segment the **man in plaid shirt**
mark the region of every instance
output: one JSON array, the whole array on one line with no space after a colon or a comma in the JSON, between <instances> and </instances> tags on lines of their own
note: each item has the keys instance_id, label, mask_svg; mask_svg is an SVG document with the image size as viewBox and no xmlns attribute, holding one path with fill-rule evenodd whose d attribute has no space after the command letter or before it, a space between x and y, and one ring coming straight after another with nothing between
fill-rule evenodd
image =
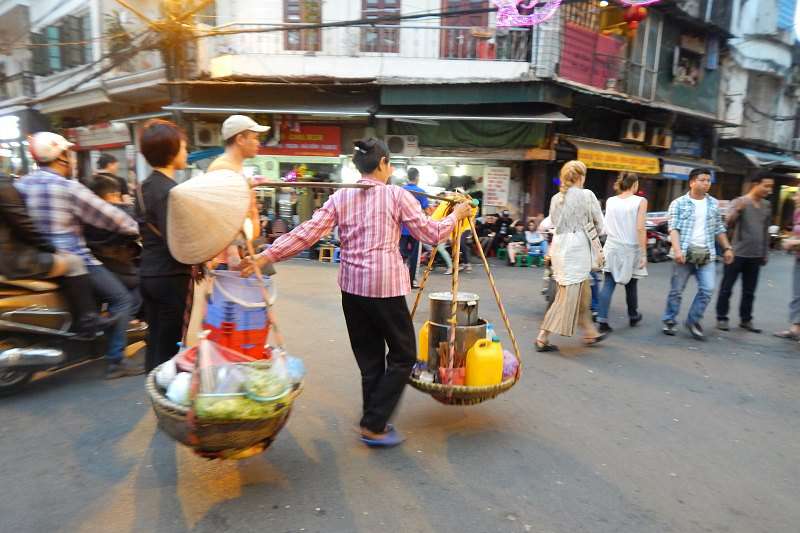
<instances>
[{"instance_id":1,"label":"man in plaid shirt","mask_svg":"<svg viewBox=\"0 0 800 533\"><path fill-rule=\"evenodd\" d=\"M715 240L718 240L724 252L724 262L729 265L735 258L728 239L717 200L708 194L711 183L711 172L705 169L693 169L689 176L689 192L673 201L669 208L669 227L672 250L671 254L674 260L671 286L663 319L663 332L667 335L675 335L676 319L680 309L682 294L690 276L697 278L698 291L690 308L685 325L693 337L698 340L706 340L700 323L713 292L715 284Z\"/></svg>"},{"instance_id":2,"label":"man in plaid shirt","mask_svg":"<svg viewBox=\"0 0 800 533\"><path fill-rule=\"evenodd\" d=\"M79 255L86 264L95 295L108 304L110 313L115 316L116 320L109 336L107 359L109 364L106 375L108 379L143 373L143 369L127 365L123 356L133 300L125 286L92 255L87 246L83 234L83 224L125 235L138 235L138 225L129 215L101 199L79 182L68 179L72 173L73 163L72 144L56 134L46 132L33 135L30 141L30 149L40 168L17 181L16 186L25 200L29 214L40 232L60 251Z\"/></svg>"}]
</instances>

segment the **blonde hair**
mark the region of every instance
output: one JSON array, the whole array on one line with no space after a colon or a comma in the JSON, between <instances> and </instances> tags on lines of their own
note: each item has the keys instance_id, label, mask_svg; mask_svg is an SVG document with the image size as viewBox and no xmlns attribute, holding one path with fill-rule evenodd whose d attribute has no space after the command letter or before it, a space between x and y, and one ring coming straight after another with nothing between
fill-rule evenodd
<instances>
[{"instance_id":1,"label":"blonde hair","mask_svg":"<svg viewBox=\"0 0 800 533\"><path fill-rule=\"evenodd\" d=\"M565 196L568 189L581 181L586 176L587 168L583 162L576 160L571 160L564 164L560 172L560 184L559 189L563 196L562 203L565 199Z\"/></svg>"}]
</instances>

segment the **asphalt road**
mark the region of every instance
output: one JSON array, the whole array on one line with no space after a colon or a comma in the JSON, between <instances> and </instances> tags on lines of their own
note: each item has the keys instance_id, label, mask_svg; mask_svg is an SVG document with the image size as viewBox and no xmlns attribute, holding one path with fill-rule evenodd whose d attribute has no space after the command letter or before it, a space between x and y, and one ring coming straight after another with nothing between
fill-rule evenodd
<instances>
[{"instance_id":1,"label":"asphalt road","mask_svg":"<svg viewBox=\"0 0 800 533\"><path fill-rule=\"evenodd\" d=\"M348 343L336 285L336 266L294 260L280 267L278 313L292 353L304 357L308 371L306 390L279 439L265 454L238 462L205 461L159 432L139 378L104 382L101 361L35 381L23 394L0 400L0 531L5 532L302 532L713 532L797 532L800 522L800 443L800 346L781 339L734 330L700 344L682 333L672 339L661 334L659 321L668 282L669 264L651 265L651 277L639 285L644 322L633 330L624 322L624 294L618 290L613 309L614 336L600 346L584 349L578 339L553 339L563 348L560 355L534 353L532 343L545 306L539 293L541 270L495 266L498 283L524 353L524 375L511 392L473 408L443 406L417 391L408 390L395 421L410 439L393 450L369 450L358 443L353 429L360 409L359 377ZM757 322L768 332L786 325L792 258L776 254L763 272L756 303ZM499 325L499 318L484 276L478 270L463 278L463 288L481 294L481 315ZM446 289L447 279L437 274L432 288ZM714 326L709 312L705 327Z\"/></svg>"}]
</instances>

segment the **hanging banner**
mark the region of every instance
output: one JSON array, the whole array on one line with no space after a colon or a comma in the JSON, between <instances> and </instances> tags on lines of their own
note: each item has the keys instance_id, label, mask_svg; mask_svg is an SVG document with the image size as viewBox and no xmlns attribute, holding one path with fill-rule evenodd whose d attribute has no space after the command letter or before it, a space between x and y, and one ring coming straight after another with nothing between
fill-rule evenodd
<instances>
[{"instance_id":1,"label":"hanging banner","mask_svg":"<svg viewBox=\"0 0 800 533\"><path fill-rule=\"evenodd\" d=\"M484 170L483 180L484 190L483 203L488 206L505 207L508 203L509 196L511 167L490 167L486 166Z\"/></svg>"}]
</instances>

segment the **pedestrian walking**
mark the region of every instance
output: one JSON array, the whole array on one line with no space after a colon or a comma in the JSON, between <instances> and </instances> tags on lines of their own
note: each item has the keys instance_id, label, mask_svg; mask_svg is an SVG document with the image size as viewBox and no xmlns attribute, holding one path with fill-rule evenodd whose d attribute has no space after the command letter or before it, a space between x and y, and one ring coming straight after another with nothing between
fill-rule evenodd
<instances>
[{"instance_id":1,"label":"pedestrian walking","mask_svg":"<svg viewBox=\"0 0 800 533\"><path fill-rule=\"evenodd\" d=\"M762 333L753 323L753 306L760 268L768 263L769 229L771 217L771 205L767 199L772 193L774 185L773 179L763 175L754 178L751 183L751 188L748 194L735 199L731 202L726 219L726 225L735 257L731 264L725 265L723 277L716 305L717 321L717 328L727 332L730 328L728 316L730 301L734 285L741 274L742 279L742 293L739 311L741 328L754 333Z\"/></svg>"},{"instance_id":2,"label":"pedestrian walking","mask_svg":"<svg viewBox=\"0 0 800 533\"><path fill-rule=\"evenodd\" d=\"M605 280L599 296L598 328L601 333L611 332L612 328L608 322L609 309L614 290L618 284L625 286L627 308L630 327L636 326L643 318L638 309L638 279L647 276L646 230L645 223L648 201L637 194L639 187L639 177L636 173L622 172L616 181L615 188L618 194L608 199L606 203L605 222L606 241L604 246L605 270Z\"/></svg>"},{"instance_id":3,"label":"pedestrian walking","mask_svg":"<svg viewBox=\"0 0 800 533\"><path fill-rule=\"evenodd\" d=\"M142 297L148 329L148 338L144 369L148 372L173 357L177 351L183 332L184 316L191 279L191 266L179 262L172 256L167 243L167 211L169 191L176 186L175 171L185 168L187 163L186 134L176 125L168 121L155 119L145 124L140 137L140 151L154 170L137 190L136 212L139 217L143 244L140 269Z\"/></svg>"},{"instance_id":4,"label":"pedestrian walking","mask_svg":"<svg viewBox=\"0 0 800 533\"><path fill-rule=\"evenodd\" d=\"M734 259L733 249L730 245L717 200L708 194L711 183L711 173L708 169L698 168L691 171L689 177L689 191L684 195L672 201L669 208L669 228L672 247L673 266L671 285L663 318L663 333L672 336L676 334L676 319L679 313L683 292L690 277L695 276L699 288L690 308L685 324L690 334L697 340L705 340L701 321L712 296L715 285L715 264L716 254L715 241L718 241L722 249L725 264L731 264Z\"/></svg>"},{"instance_id":5,"label":"pedestrian walking","mask_svg":"<svg viewBox=\"0 0 800 533\"><path fill-rule=\"evenodd\" d=\"M586 165L579 161L568 161L560 172L560 191L551 199L550 216L555 232L550 252L553 275L558 285L554 302L546 314L536 341L536 350L540 352L558 351L557 347L549 342L549 335L554 332L564 336L573 336L577 325L584 329L584 343L588 345L599 343L607 335L598 332L592 320L591 311L591 287L590 274L593 267L592 240L588 233L588 227L599 235L603 229L603 218L599 202L592 191L583 189L587 170Z\"/></svg>"},{"instance_id":6,"label":"pedestrian walking","mask_svg":"<svg viewBox=\"0 0 800 533\"><path fill-rule=\"evenodd\" d=\"M793 233L791 238L786 239L781 243L784 250L795 252L795 260L793 274L793 295L790 305L790 329L774 333L775 336L796 341L800 340L800 189L793 197L795 208L793 216Z\"/></svg>"},{"instance_id":7,"label":"pedestrian walking","mask_svg":"<svg viewBox=\"0 0 800 533\"><path fill-rule=\"evenodd\" d=\"M457 223L471 214L471 207L466 203L457 204L452 213L439 222L428 217L417 200L408 190L388 184L394 171L389 160L390 152L384 142L375 138L356 142L353 162L363 176L358 183L372 186L366 189L342 189L333 194L311 219L279 238L255 260L261 267L289 258L312 245L338 225L341 244L339 282L342 294L342 305L351 344L362 378L363 415L360 422L361 440L369 446L395 446L404 440L395 428L388 424L410 376L416 357L416 337L405 297L410 291L410 281L398 247L402 225L407 226L410 236L431 244L443 242L455 228ZM254 260L246 258L242 264L242 276L248 276L254 272Z\"/></svg>"},{"instance_id":8,"label":"pedestrian walking","mask_svg":"<svg viewBox=\"0 0 800 533\"><path fill-rule=\"evenodd\" d=\"M399 242L400 252L408 267L410 283L412 288L418 288L416 281L416 272L418 267L420 243L411 233L407 227L403 226L401 230L401 237ZM407 172L408 184L403 188L409 191L422 193L426 192L418 186L419 170L411 166ZM426 212L429 208L429 200L423 196L416 196L416 200L420 203L421 208Z\"/></svg>"}]
</instances>

